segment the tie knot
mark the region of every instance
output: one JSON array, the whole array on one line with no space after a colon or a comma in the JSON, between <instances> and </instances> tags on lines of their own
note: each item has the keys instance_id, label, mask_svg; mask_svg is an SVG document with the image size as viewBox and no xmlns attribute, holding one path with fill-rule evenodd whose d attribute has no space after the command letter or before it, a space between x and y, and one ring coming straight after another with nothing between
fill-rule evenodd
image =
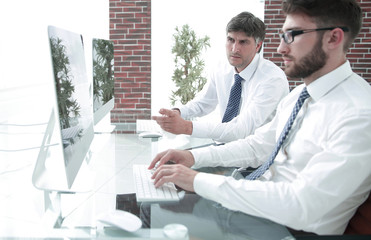
<instances>
[{"instance_id":1,"label":"tie knot","mask_svg":"<svg viewBox=\"0 0 371 240\"><path fill-rule=\"evenodd\" d=\"M242 82L240 81L244 80L239 74L235 74L234 76L235 80L235 82Z\"/></svg>"},{"instance_id":2,"label":"tie knot","mask_svg":"<svg viewBox=\"0 0 371 240\"><path fill-rule=\"evenodd\" d=\"M303 101L311 96L309 94L306 87L304 87L299 97L300 100Z\"/></svg>"}]
</instances>

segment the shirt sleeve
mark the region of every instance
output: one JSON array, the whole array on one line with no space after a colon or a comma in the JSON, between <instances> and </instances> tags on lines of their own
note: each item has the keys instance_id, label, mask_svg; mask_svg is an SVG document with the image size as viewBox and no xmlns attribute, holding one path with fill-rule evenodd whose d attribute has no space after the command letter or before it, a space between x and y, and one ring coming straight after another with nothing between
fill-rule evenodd
<instances>
[{"instance_id":1,"label":"shirt sleeve","mask_svg":"<svg viewBox=\"0 0 371 240\"><path fill-rule=\"evenodd\" d=\"M177 107L180 111L182 118L186 119L190 119L194 117L200 117L204 116L213 111L216 107L218 103L217 93L214 78L210 77L209 78L209 79L201 91L196 95L194 99L190 101L185 105L179 106Z\"/></svg>"},{"instance_id":2,"label":"shirt sleeve","mask_svg":"<svg viewBox=\"0 0 371 240\"><path fill-rule=\"evenodd\" d=\"M276 116L272 121L257 129L253 135L251 135L244 139L240 139L223 145L213 146L191 150L195 161L194 168L223 166L224 167L257 167L263 163L268 157L276 143L276 128L278 123L278 119Z\"/></svg>"},{"instance_id":3,"label":"shirt sleeve","mask_svg":"<svg viewBox=\"0 0 371 240\"><path fill-rule=\"evenodd\" d=\"M288 86L286 78L283 76L281 77L270 77L261 81L257 87L249 91L248 95L251 95L243 106L244 106L239 115L231 121L227 123L198 121L193 121L193 131L191 136L196 137L204 137L213 139L220 142L229 142L238 139L244 138L254 133L257 128L270 121L273 117L278 104L288 93Z\"/></svg>"},{"instance_id":4,"label":"shirt sleeve","mask_svg":"<svg viewBox=\"0 0 371 240\"><path fill-rule=\"evenodd\" d=\"M371 170L371 151L367 143L371 142L371 131L370 114L354 114L353 117L345 118L339 121L335 127L330 126L332 133L324 144L326 145L322 151L313 155L307 162L306 166L290 181L259 181L237 180L231 177L202 173L197 174L194 183L195 192L206 198L220 203L230 209L243 212L251 215L266 218L278 223L297 229L311 231L319 226L327 224L329 214L333 215L332 219L342 222L344 229L348 220L346 216L351 216L356 207L354 202L362 202L367 196L371 182L370 174ZM330 232L340 233L343 231L334 225L334 229L326 229L318 230L319 235ZM336 212L336 208L345 202L349 205Z\"/></svg>"}]
</instances>

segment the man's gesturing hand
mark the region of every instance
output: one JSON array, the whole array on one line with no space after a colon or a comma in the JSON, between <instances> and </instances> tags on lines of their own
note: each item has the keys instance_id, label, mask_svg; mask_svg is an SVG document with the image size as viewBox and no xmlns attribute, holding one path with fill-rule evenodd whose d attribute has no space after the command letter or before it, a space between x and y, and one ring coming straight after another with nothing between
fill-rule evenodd
<instances>
[{"instance_id":1,"label":"man's gesturing hand","mask_svg":"<svg viewBox=\"0 0 371 240\"><path fill-rule=\"evenodd\" d=\"M180 115L179 110L160 109L159 114L160 112L161 116L153 116L152 119L156 121L160 126L162 129L168 132L175 134L184 134L191 135L193 130L193 126L191 121L184 120Z\"/></svg>"}]
</instances>

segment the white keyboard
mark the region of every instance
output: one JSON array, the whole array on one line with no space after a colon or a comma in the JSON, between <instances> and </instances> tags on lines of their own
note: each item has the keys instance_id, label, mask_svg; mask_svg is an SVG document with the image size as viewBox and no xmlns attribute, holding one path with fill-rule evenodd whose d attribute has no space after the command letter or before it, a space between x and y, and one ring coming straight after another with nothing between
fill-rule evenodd
<instances>
[{"instance_id":1,"label":"white keyboard","mask_svg":"<svg viewBox=\"0 0 371 240\"><path fill-rule=\"evenodd\" d=\"M138 165L133 165L133 169L134 179L136 191L136 196L137 202L154 202L175 201L179 201L178 191L173 183L167 183L160 187L156 189L153 183L153 179L151 179L152 174L151 170L148 170L148 165L136 164Z\"/></svg>"},{"instance_id":2,"label":"white keyboard","mask_svg":"<svg viewBox=\"0 0 371 240\"><path fill-rule=\"evenodd\" d=\"M137 133L146 132L161 132L162 130L160 126L159 126L155 120L151 120L137 119L136 122L136 131Z\"/></svg>"}]
</instances>

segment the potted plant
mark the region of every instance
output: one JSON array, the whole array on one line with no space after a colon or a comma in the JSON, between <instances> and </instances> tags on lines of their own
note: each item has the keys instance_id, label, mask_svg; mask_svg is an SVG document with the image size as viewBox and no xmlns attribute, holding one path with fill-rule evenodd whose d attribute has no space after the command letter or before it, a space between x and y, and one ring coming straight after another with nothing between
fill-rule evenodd
<instances>
[{"instance_id":1,"label":"potted plant","mask_svg":"<svg viewBox=\"0 0 371 240\"><path fill-rule=\"evenodd\" d=\"M202 38L198 38L193 30L186 24L180 30L179 26L175 28L176 32L173 36L175 41L175 43L172 49L172 53L175 54L175 69L171 80L174 82L177 89L172 91L171 102L172 106L177 102L184 104L193 99L196 94L202 89L206 82L206 78L202 76L203 70L205 65L200 56L203 50L206 50L210 45L210 38L206 36Z\"/></svg>"}]
</instances>

